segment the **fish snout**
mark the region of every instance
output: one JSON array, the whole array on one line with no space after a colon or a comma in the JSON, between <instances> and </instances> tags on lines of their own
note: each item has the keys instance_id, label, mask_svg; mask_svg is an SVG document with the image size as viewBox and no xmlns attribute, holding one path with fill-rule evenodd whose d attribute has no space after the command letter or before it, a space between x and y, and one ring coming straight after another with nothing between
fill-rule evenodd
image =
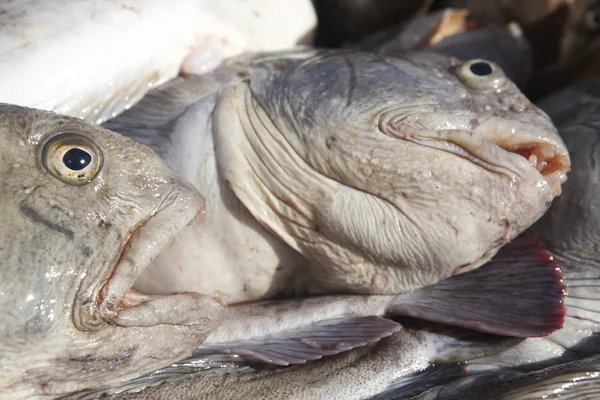
<instances>
[{"instance_id":1,"label":"fish snout","mask_svg":"<svg viewBox=\"0 0 600 400\"><path fill-rule=\"evenodd\" d=\"M379 124L382 131L391 136L453 153L478 163L485 167L508 175L512 179L537 179L548 185L553 195L558 196L561 192L561 186L566 180L566 175L570 168L570 161L567 148L551 121L545 115L536 115L533 120L524 121L496 116L460 115L427 112L407 115L400 118L390 115L383 115Z\"/></svg>"},{"instance_id":2,"label":"fish snout","mask_svg":"<svg viewBox=\"0 0 600 400\"><path fill-rule=\"evenodd\" d=\"M203 214L205 209L204 197L196 190L183 183L173 185L162 197L157 206L148 217L135 227L126 238L121 248L121 252L114 267L110 272L107 281L98 293L95 310L90 318L80 318L77 324L80 329L89 330L97 329L105 322L124 327L147 327L161 324L180 325L197 325L208 332L220 323L222 303L217 299L195 293L181 293L157 296L143 294L132 289L136 279L142 272L170 243L173 239L195 219Z\"/></svg>"}]
</instances>

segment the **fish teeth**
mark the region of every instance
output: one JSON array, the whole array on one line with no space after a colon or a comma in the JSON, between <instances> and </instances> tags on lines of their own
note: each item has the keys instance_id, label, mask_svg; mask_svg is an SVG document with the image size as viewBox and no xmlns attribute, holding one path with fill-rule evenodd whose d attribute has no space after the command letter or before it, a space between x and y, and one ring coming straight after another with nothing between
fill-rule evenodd
<instances>
[{"instance_id":1,"label":"fish teeth","mask_svg":"<svg viewBox=\"0 0 600 400\"><path fill-rule=\"evenodd\" d=\"M528 160L532 167L537 168L538 157L534 154L531 154Z\"/></svg>"},{"instance_id":2,"label":"fish teeth","mask_svg":"<svg viewBox=\"0 0 600 400\"><path fill-rule=\"evenodd\" d=\"M553 192L556 196L560 195L561 191L561 184L565 182L566 180L566 174L560 171L555 171L545 176L544 177L551 188Z\"/></svg>"},{"instance_id":3,"label":"fish teeth","mask_svg":"<svg viewBox=\"0 0 600 400\"><path fill-rule=\"evenodd\" d=\"M545 159L550 159L554 157L555 155L555 147L549 144L543 144L539 146L538 147L537 152L539 156L543 157Z\"/></svg>"}]
</instances>

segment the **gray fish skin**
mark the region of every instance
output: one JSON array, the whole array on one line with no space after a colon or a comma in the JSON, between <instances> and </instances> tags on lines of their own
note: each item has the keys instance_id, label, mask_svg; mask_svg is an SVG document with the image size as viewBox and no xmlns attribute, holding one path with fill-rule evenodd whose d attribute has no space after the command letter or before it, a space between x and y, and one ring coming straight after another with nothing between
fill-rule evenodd
<instances>
[{"instance_id":1,"label":"gray fish skin","mask_svg":"<svg viewBox=\"0 0 600 400\"><path fill-rule=\"evenodd\" d=\"M533 228L534 233L542 239L545 246L560 264L569 266L569 275L572 282L568 288L569 294L566 304L575 315L572 323L577 325L582 332L589 331L597 332L600 328L600 315L587 307L586 302L600 299L600 211L597 206L597 200L600 195L600 161L600 80L597 79L591 82L577 85L562 91L542 101L540 105L553 119L568 148L574 162L568 185L565 188L564 195L556 200L548 212Z\"/></svg>"},{"instance_id":2,"label":"gray fish skin","mask_svg":"<svg viewBox=\"0 0 600 400\"><path fill-rule=\"evenodd\" d=\"M528 364L535 365L556 357L582 357L568 349L575 349L583 355L594 353L594 335L600 331L600 311L597 305L600 295L600 260L599 255L600 213L597 207L597 200L600 195L599 169L600 145L600 79L586 84L581 84L562 91L540 102L540 107L549 113L571 153L572 169L562 195L554 201L548 212L532 227L532 232L537 235L562 268L568 293L564 303L567 308L564 328L545 338L530 338L515 348L493 358L476 361L469 364L469 368L473 371L504 366L509 367Z\"/></svg>"},{"instance_id":3,"label":"gray fish skin","mask_svg":"<svg viewBox=\"0 0 600 400\"><path fill-rule=\"evenodd\" d=\"M600 356L594 356L584 359L565 363L526 373L515 371L505 370L464 378L450 384L438 387L419 396L409 397L413 400L477 400L481 399L494 400L523 400L556 399L568 400L575 399L596 399L600 394ZM393 396L385 399L392 400Z\"/></svg>"},{"instance_id":4,"label":"gray fish skin","mask_svg":"<svg viewBox=\"0 0 600 400\"><path fill-rule=\"evenodd\" d=\"M549 119L523 96L497 66L487 82L470 78L467 65L443 55L417 54L404 59L351 51L302 50L236 58L210 75L173 82L106 126L152 147L179 173L207 197L207 217L186 240L177 243L170 255L156 261L138 283L144 291L192 290L207 293L216 288L230 296L232 302L261 298L283 290L321 293L342 292L392 294L427 286L452 275L479 267L542 215L560 189L569 163L566 151ZM157 275L166 287L156 287Z\"/></svg>"},{"instance_id":5,"label":"gray fish skin","mask_svg":"<svg viewBox=\"0 0 600 400\"><path fill-rule=\"evenodd\" d=\"M181 375L177 378L168 380L157 386L148 388L138 393L122 393L113 397L120 400L131 399L141 400L152 399L244 399L249 397L263 399L334 399L355 400L364 399L382 391L397 378L415 373L427 367L433 362L447 362L478 357L484 354L494 354L519 340L468 333L460 330L446 329L428 331L427 329L403 329L394 335L362 348L303 365L260 371L244 368L213 369L195 374ZM91 395L76 398L95 398ZM161 372L168 376L168 368ZM129 388L134 392L141 388Z\"/></svg>"},{"instance_id":6,"label":"gray fish skin","mask_svg":"<svg viewBox=\"0 0 600 400\"><path fill-rule=\"evenodd\" d=\"M591 82L577 85L557 93L545 99L539 104L553 120L571 155L572 169L562 195L554 201L548 212L532 227L532 231L543 241L544 245L562 267L568 294L564 301L567 311L564 327L546 338L528 338L516 346L494 356L470 361L465 369L468 374L488 373L481 378L474 376L424 395L418 399L449 399L460 398L513 399L538 398L544 394L551 398L596 398L598 390L597 377L600 371L597 359L600 327L600 248L600 212L597 206L597 200L600 195L600 170L600 79ZM489 389L476 390L470 394L470 390L484 382L489 385ZM554 365L590 356L593 358L560 365ZM561 384L567 381L571 383L560 391ZM504 373L508 378L505 383L500 376ZM579 370L578 365L583 365L586 369ZM527 375L520 371L533 371ZM539 370L545 367L549 370Z\"/></svg>"},{"instance_id":7,"label":"gray fish skin","mask_svg":"<svg viewBox=\"0 0 600 400\"><path fill-rule=\"evenodd\" d=\"M561 265L568 294L564 301L567 311L563 328L545 338L529 338L496 354L472 359L464 367L464 374L472 375L443 386L438 387L412 398L421 400L484 399L594 398L598 397L600 369L598 354L600 335L600 271L599 258L600 214L596 205L600 192L599 180L600 152L600 79L590 83L578 85L558 93L542 101L540 105L553 119L571 154L572 169L562 195L555 200L549 210L530 230L543 240L544 245ZM403 384L409 378L402 378L398 384L400 388L376 399L403 399ZM410 379L426 388L428 374Z\"/></svg>"},{"instance_id":8,"label":"gray fish skin","mask_svg":"<svg viewBox=\"0 0 600 400\"><path fill-rule=\"evenodd\" d=\"M222 308L214 298L192 293L182 293L171 296L147 296L130 290L135 278L153 255L163 247L203 209L203 199L199 193L179 181L150 149L119 135L76 119L48 112L0 104L0 255L0 399L50 398L87 387L107 387L187 356L218 323ZM71 148L90 155L90 164L73 175L63 162Z\"/></svg>"}]
</instances>

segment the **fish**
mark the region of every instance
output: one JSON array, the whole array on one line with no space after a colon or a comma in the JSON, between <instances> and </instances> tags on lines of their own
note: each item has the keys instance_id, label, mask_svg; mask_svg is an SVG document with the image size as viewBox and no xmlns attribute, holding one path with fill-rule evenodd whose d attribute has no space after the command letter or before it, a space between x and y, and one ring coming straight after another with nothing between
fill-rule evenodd
<instances>
[{"instance_id":1,"label":"fish","mask_svg":"<svg viewBox=\"0 0 600 400\"><path fill-rule=\"evenodd\" d=\"M506 75L521 88L526 88L533 72L533 59L531 46L525 37L522 29L517 23L512 22L502 26L496 25L486 26L479 28L466 9L458 9L448 8L421 16L391 29L380 32L364 39L355 47L390 55L401 54L411 51L427 51L449 55L464 60L479 58L494 62L500 66Z\"/></svg>"},{"instance_id":2,"label":"fish","mask_svg":"<svg viewBox=\"0 0 600 400\"><path fill-rule=\"evenodd\" d=\"M461 399L518 400L547 399L591 399L597 397L599 391L600 357L597 355L580 360L554 365L543 369L525 373L517 371L509 371L505 370L467 377L445 385L436 387L417 396L405 397L414 400L456 400ZM372 398L372 400L385 400L400 399L404 397L386 397L381 396Z\"/></svg>"},{"instance_id":3,"label":"fish","mask_svg":"<svg viewBox=\"0 0 600 400\"><path fill-rule=\"evenodd\" d=\"M600 4L597 0L562 0L540 1L498 0L484 2L469 0L456 0L449 3L455 7L465 7L469 9L475 21L481 26L504 24L515 21L522 27L525 37L531 46L535 70L530 83L524 90L532 101L538 101L549 95L570 85L584 81L586 77L597 77L594 66L598 64L597 56L600 45Z\"/></svg>"},{"instance_id":4,"label":"fish","mask_svg":"<svg viewBox=\"0 0 600 400\"><path fill-rule=\"evenodd\" d=\"M566 314L563 327L549 336L541 338L528 338L518 344L495 355L471 360L464 366L464 374L469 376L419 395L418 399L454 399L481 398L498 399L545 398L584 398L597 392L598 363L600 332L600 260L597 240L600 230L600 216L597 206L597 199L600 194L600 186L597 178L600 153L599 141L600 135L600 79L586 83L578 84L549 96L537 104L552 118L571 155L572 169L562 195L555 199L549 211L529 230L541 240L542 245L561 267L568 293L565 299ZM402 398L402 393L393 391L389 394Z\"/></svg>"},{"instance_id":5,"label":"fish","mask_svg":"<svg viewBox=\"0 0 600 400\"><path fill-rule=\"evenodd\" d=\"M496 64L482 60L461 61L440 54L414 53L402 58L352 50L303 50L239 56L206 75L180 77L149 93L140 103L103 126L152 147L178 175L198 189L207 199L207 214L182 235L146 269L136 282L138 290L153 294L189 290L208 294L218 289L228 304L291 295L348 293L373 294L399 294L428 286L454 275L478 268L541 216L559 192L569 166L569 156L550 119L524 97Z\"/></svg>"},{"instance_id":6,"label":"fish","mask_svg":"<svg viewBox=\"0 0 600 400\"><path fill-rule=\"evenodd\" d=\"M152 150L122 136L78 119L13 105L0 104L0 283L0 399L50 398L88 387L109 386L157 369L188 356L220 322L223 309L222 302L210 296L187 292L156 296L146 295L130 289L141 269L167 245L172 238L204 210L204 198L189 185L177 179Z\"/></svg>"},{"instance_id":7,"label":"fish","mask_svg":"<svg viewBox=\"0 0 600 400\"><path fill-rule=\"evenodd\" d=\"M102 395L111 395L118 399L165 399L170 398L193 399L230 399L245 398L249 393L258 398L279 398L284 399L323 398L363 399L386 388L399 377L416 373L434 364L462 361L487 355L493 355L522 341L527 329L538 329L537 324L547 325L549 321L540 321L540 314L554 319L562 304L562 276L556 274L556 264L526 237L521 237L507 246L487 265L411 295L381 296L344 295L278 300L229 306L226 310L223 321L194 352L192 357L128 382L123 386L106 390L73 394L75 399L87 399ZM491 317L501 322L505 329L518 329L514 337L487 335L479 332L407 318L395 321L388 318L402 314L428 319L426 310L418 315L402 312L404 308L420 308L412 299L426 296L433 302L440 301L447 304L446 324L453 318L459 323L467 321L481 323ZM516 292L521 296L506 296L507 290ZM463 376L459 367L451 372ZM462 290L452 290L456 285Z\"/></svg>"},{"instance_id":8,"label":"fish","mask_svg":"<svg viewBox=\"0 0 600 400\"><path fill-rule=\"evenodd\" d=\"M99 123L118 114L136 103L148 90L177 76L181 72L203 73L216 67L222 59L248 51L281 50L298 44L309 44L316 24L316 16L310 0L295 0L284 3L271 0L229 0L216 2L209 0L62 0L48 2L44 0L4 1L0 8L0 101L23 106L49 110Z\"/></svg>"},{"instance_id":9,"label":"fish","mask_svg":"<svg viewBox=\"0 0 600 400\"><path fill-rule=\"evenodd\" d=\"M397 376L416 372L428 365L427 359L438 352L441 356L440 360L457 355L453 349L460 346L465 353L477 354L481 349L476 340L448 335L429 335L425 332L405 329L374 344L345 353L308 364L283 368L258 370L246 367L232 367L216 368L205 371L197 371L195 375L173 377L169 371L158 371L159 377L170 377L166 382L159 382L142 390L134 385L120 392L115 392L109 397L120 400L173 399L243 399L251 396L262 399L343 399L348 400L365 399L386 387ZM91 399L104 394L94 393L89 395L73 397L77 399ZM495 346L502 348L507 344L497 338Z\"/></svg>"}]
</instances>

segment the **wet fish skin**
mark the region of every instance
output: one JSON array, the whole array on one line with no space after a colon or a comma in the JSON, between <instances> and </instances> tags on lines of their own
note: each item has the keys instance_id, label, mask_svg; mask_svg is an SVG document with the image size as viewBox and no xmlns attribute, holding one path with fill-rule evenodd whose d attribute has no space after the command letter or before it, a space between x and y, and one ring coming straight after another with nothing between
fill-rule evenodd
<instances>
[{"instance_id":1,"label":"wet fish skin","mask_svg":"<svg viewBox=\"0 0 600 400\"><path fill-rule=\"evenodd\" d=\"M493 399L550 398L597 398L598 386L597 377L600 370L598 363L598 345L600 338L600 311L598 304L600 293L598 238L600 233L600 216L597 205L600 188L598 181L600 122L600 79L567 88L543 100L539 104L552 118L571 154L572 169L562 195L555 200L547 213L530 229L543 241L544 245L562 267L568 292L565 302L567 309L564 327L546 338L529 338L517 345L494 356L472 360L467 364L466 373L475 375L421 395L418 399L488 398Z\"/></svg>"},{"instance_id":2,"label":"wet fish skin","mask_svg":"<svg viewBox=\"0 0 600 400\"><path fill-rule=\"evenodd\" d=\"M466 377L449 384L437 387L422 394L410 397L411 400L475 400L479 399L500 400L577 399L592 399L597 398L599 393L600 360L598 355L583 359L569 362L526 373L515 370L504 370ZM378 397L377 400L399 400L405 397Z\"/></svg>"},{"instance_id":3,"label":"wet fish skin","mask_svg":"<svg viewBox=\"0 0 600 400\"><path fill-rule=\"evenodd\" d=\"M183 293L172 296L153 297L127 291L143 266L152 242L157 251L202 210L203 200L200 194L178 180L150 149L114 133L74 118L0 103L0 276L0 399L49 398L83 388L109 386L189 355L219 321L222 306L211 297ZM88 154L89 166L71 175L65 164L70 151ZM173 310L178 306L185 308L177 313L164 314L165 309Z\"/></svg>"},{"instance_id":4,"label":"wet fish skin","mask_svg":"<svg viewBox=\"0 0 600 400\"><path fill-rule=\"evenodd\" d=\"M563 308L560 294L564 289L556 272L556 264L545 255L540 258L541 247L533 246L530 238L522 237L505 247L490 263L478 269L407 295L385 296L368 296L350 295L287 299L232 305L226 309L223 323L211 333L190 358L132 380L108 391L78 393L75 398L91 398L102 393L117 395L143 390L140 395L161 398L176 395L186 399L207 396L219 398L237 397L243 391L265 394L270 391L286 399L306 398L309 392L318 397L330 396L333 389L343 387L344 398L357 399L380 392L397 379L422 369L433 363L452 363L493 355L523 341L525 327L536 329L539 314L549 315L546 303L558 302L559 308ZM500 321L504 329L517 327L516 337L490 335L409 318L399 318L402 325L386 318L404 315L423 306L414 303L414 296L431 299L425 312L415 318L430 318L432 309L443 310L441 322L481 328L490 324L490 319ZM427 384L444 383L465 375L464 367L452 367L435 376L435 381L427 380ZM303 366L284 370L268 368L264 370L245 367L246 363L284 365L299 364ZM369 381L373 363L385 365L378 378L365 386L363 381ZM313 386L310 377L328 373L328 380ZM294 380L295 374L310 382L300 386ZM421 392L423 376L418 376L414 380ZM507 288L519 293L519 297L507 296ZM402 380L402 389L406 391L408 377ZM547 294L559 290L559 296ZM410 311L403 314L402 307ZM323 358L322 362L312 362Z\"/></svg>"},{"instance_id":5,"label":"wet fish skin","mask_svg":"<svg viewBox=\"0 0 600 400\"><path fill-rule=\"evenodd\" d=\"M456 77L461 61L443 55L419 54L398 58L347 50L310 50L240 56L205 77L188 77L172 82L106 126L152 147L179 173L207 195L207 219L187 238L194 246L179 241L169 257L159 258L137 282L144 291L193 290L207 293L216 288L228 294L232 302L261 298L282 292L313 292L398 293L429 285L454 274L478 267L489 259L501 246L537 220L557 192L568 168L568 156L549 119L532 105L500 71L498 90L475 89ZM169 275L169 288L157 288L153 275L166 276L175 260L183 272ZM550 155L554 171L541 174L530 163ZM225 266L217 275L211 264ZM472 154L466 159L449 150ZM454 204L469 204L462 213ZM530 149L542 158L529 157ZM445 221L448 214L456 220Z\"/></svg>"},{"instance_id":6,"label":"wet fish skin","mask_svg":"<svg viewBox=\"0 0 600 400\"><path fill-rule=\"evenodd\" d=\"M177 76L181 69L188 72L202 73L216 67L222 59L247 51L277 50L294 46L309 36L317 21L310 0L292 0L283 5L280 1L264 0L226 0L222 1L202 0L21 0L2 3L0 10L0 102L49 110L99 123L118 114L137 102L151 88Z\"/></svg>"},{"instance_id":7,"label":"wet fish skin","mask_svg":"<svg viewBox=\"0 0 600 400\"><path fill-rule=\"evenodd\" d=\"M250 395L266 399L338 399L353 400L364 399L381 391L399 376L406 376L426 368L430 362L447 362L462 358L478 357L482 354L494 354L521 339L469 333L465 331L445 328L430 330L422 327L418 329L403 329L395 334L376 343L345 353L308 364L283 368L259 370L235 367L221 370L215 369L174 377L166 369L158 373L158 378L163 375L169 378L160 385L148 388L138 393L117 392L116 399L167 399L171 398L190 399L242 399ZM135 392L148 385L138 381L139 387L130 386L128 390ZM95 395L77 397L78 399L92 399Z\"/></svg>"}]
</instances>

